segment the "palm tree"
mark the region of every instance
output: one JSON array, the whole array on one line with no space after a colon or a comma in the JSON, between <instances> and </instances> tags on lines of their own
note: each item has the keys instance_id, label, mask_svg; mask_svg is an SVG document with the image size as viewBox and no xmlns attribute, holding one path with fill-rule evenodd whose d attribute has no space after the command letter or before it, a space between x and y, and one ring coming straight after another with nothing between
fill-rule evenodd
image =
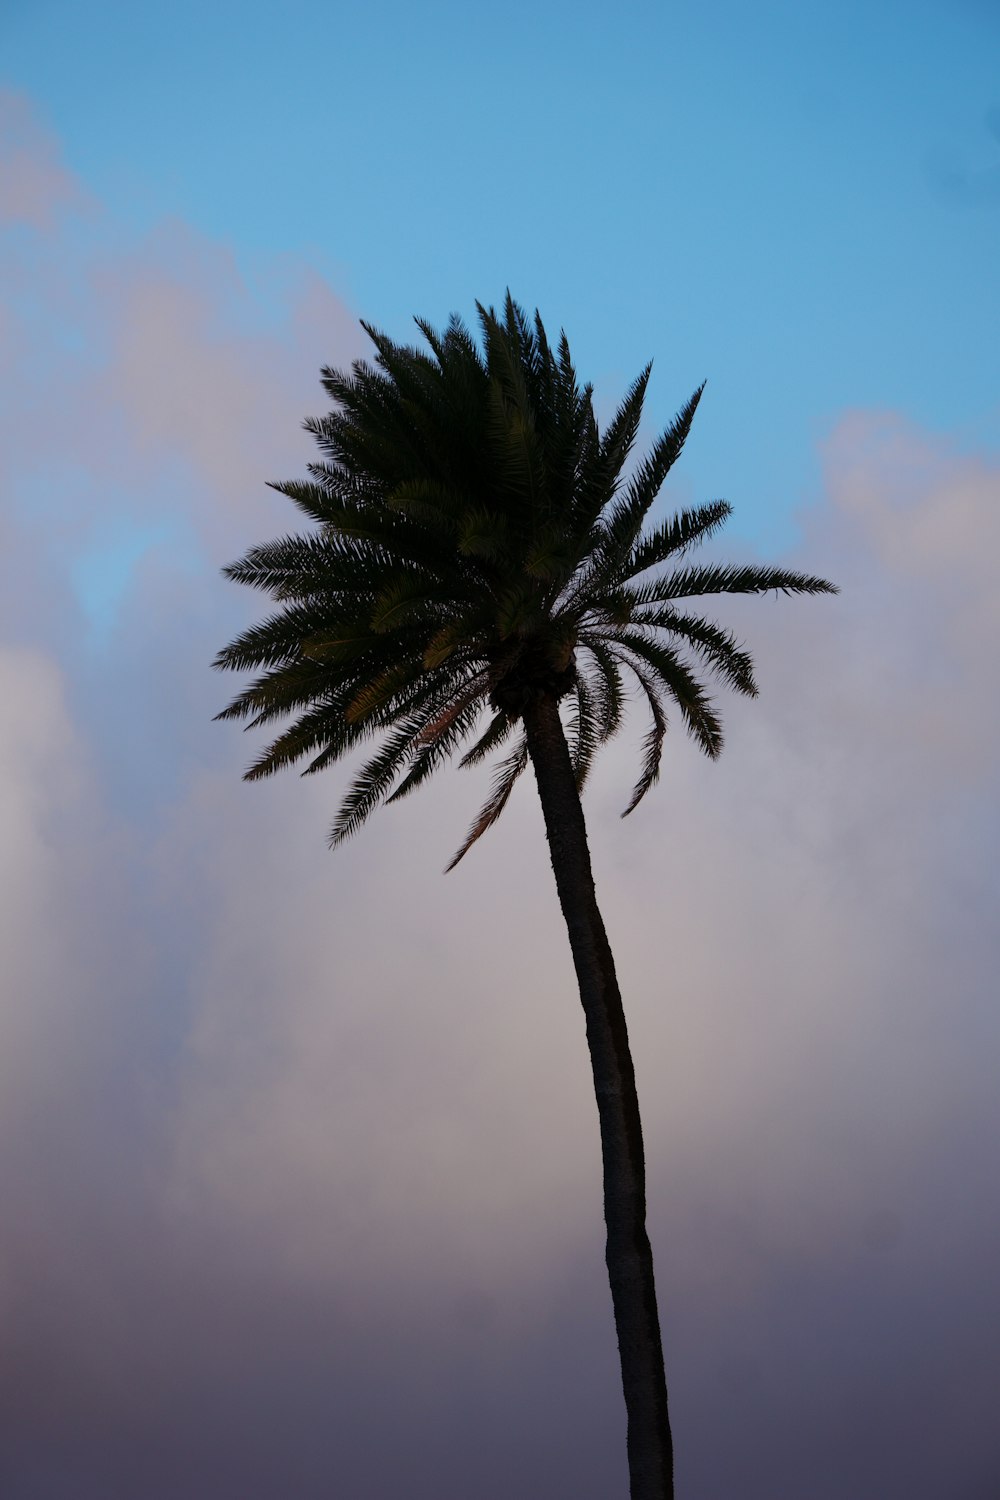
<instances>
[{"instance_id":1,"label":"palm tree","mask_svg":"<svg viewBox=\"0 0 1000 1500\"><path fill-rule=\"evenodd\" d=\"M251 548L225 575L271 594L280 607L221 651L217 667L261 673L218 717L260 726L293 717L245 773L252 781L306 758L305 775L320 771L375 737L378 746L355 774L330 832L331 846L353 834L380 802L397 802L461 748L460 766L472 766L500 749L489 797L448 868L496 821L529 760L535 774L558 892L579 983L600 1122L609 1272L626 1408L630 1494L636 1500L673 1496L672 1448L651 1251L645 1225L644 1154L632 1058L614 962L596 899L580 794L595 751L619 729L630 690L649 712L639 774L625 812L630 814L656 781L670 711L710 758L722 750L721 724L697 668L745 695L756 696L751 658L727 629L686 607L687 600L719 593L835 593L823 579L780 568L681 562L731 514L721 499L646 526L652 505L689 432L703 388L696 392L627 478L651 367L642 370L603 435L594 416L591 386L579 387L565 334L553 350L537 312L532 325L508 294L502 315L478 305L481 345L456 316L442 335L417 319L427 348L403 347L364 323L375 350L375 364L357 360L349 373L324 367L321 380L336 409L305 424L323 452L307 480L273 484L314 523L313 529Z\"/></svg>"}]
</instances>

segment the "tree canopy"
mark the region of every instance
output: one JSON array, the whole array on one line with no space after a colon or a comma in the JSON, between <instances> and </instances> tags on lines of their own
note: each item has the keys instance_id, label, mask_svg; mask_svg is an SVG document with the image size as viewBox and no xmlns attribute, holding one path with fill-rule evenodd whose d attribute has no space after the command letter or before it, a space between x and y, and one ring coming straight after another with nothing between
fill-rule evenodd
<instances>
[{"instance_id":1,"label":"tree canopy","mask_svg":"<svg viewBox=\"0 0 1000 1500\"><path fill-rule=\"evenodd\" d=\"M220 715L256 727L291 718L245 773L252 780L306 759L303 775L318 772L373 738L378 745L353 777L330 832L332 846L353 834L378 805L405 797L451 755L468 767L496 754L492 789L449 869L498 818L528 760L523 709L540 692L568 700L567 724L576 783L582 787L596 750L619 729L629 696L638 696L649 716L628 814L657 780L664 738L674 714L704 752L714 758L722 747L722 727L705 679L751 696L757 693L750 656L729 630L690 607L689 601L720 593L836 593L826 580L778 567L691 563L688 553L722 526L732 508L720 499L649 524L651 508L688 435L704 388L698 387L640 462L629 469L652 365L639 373L603 433L598 428L591 385L580 386L564 333L553 348L538 314L530 321L508 293L502 313L478 304L481 343L456 316L441 334L418 318L425 347L402 346L364 323L376 355L344 372L324 367L321 380L334 410L305 424L322 452L306 479L273 483L314 525L252 549L225 574L270 594L279 608L219 652L217 667L260 672Z\"/></svg>"}]
</instances>

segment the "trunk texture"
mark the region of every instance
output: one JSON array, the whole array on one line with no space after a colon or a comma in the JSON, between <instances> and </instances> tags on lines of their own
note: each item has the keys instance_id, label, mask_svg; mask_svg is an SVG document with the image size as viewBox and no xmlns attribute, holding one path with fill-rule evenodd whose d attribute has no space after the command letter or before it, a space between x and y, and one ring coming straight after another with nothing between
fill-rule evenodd
<instances>
[{"instance_id":1,"label":"trunk texture","mask_svg":"<svg viewBox=\"0 0 1000 1500\"><path fill-rule=\"evenodd\" d=\"M523 712L529 750L537 782L560 903L566 922L583 1006L600 1123L607 1241L606 1258L612 1295L627 1416L630 1500L674 1500L672 1447L651 1249L645 1226L645 1168L638 1099L623 1007L610 948L597 903L582 809L556 699L546 694Z\"/></svg>"}]
</instances>

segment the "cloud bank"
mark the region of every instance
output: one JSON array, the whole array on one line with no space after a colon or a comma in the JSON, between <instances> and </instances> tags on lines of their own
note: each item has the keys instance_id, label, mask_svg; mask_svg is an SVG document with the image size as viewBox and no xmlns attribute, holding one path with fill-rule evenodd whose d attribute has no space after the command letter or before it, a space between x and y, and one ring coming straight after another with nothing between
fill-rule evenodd
<instances>
[{"instance_id":1,"label":"cloud bank","mask_svg":"<svg viewBox=\"0 0 1000 1500\"><path fill-rule=\"evenodd\" d=\"M4 102L4 366L0 770L4 978L0 1018L0 1481L11 1500L356 1496L603 1497L625 1491L623 1424L601 1242L598 1139L578 1004L531 784L458 874L440 877L480 789L457 773L384 815L336 858L323 845L338 780L242 785L248 743L209 719L226 694L205 664L256 606L217 579L218 564L295 522L262 480L301 471L310 455L300 418L321 406L315 371L359 352L353 315L307 268L240 269L230 251L175 223L136 243L89 197L22 99ZM675 739L661 787L623 824L634 734L607 752L588 801L598 878L631 1020L647 1134L650 1196L682 1486L687 1497L992 1500L1000 1483L995 1417L1000 1209L995 1170L997 723L995 668L1000 462L880 412L845 414L825 445L825 480L793 559L840 582L839 601L755 600L728 613L758 657L762 699L728 706L729 748L714 766Z\"/></svg>"}]
</instances>

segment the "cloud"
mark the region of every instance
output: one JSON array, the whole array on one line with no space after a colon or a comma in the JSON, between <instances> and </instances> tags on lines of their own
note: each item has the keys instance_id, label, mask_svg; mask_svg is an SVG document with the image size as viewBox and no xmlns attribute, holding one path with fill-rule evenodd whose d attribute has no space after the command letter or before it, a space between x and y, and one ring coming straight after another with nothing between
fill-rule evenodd
<instances>
[{"instance_id":1,"label":"cloud","mask_svg":"<svg viewBox=\"0 0 1000 1500\"><path fill-rule=\"evenodd\" d=\"M90 204L89 196L61 162L58 141L41 126L27 97L4 88L0 93L0 226L25 225L37 230L51 230L62 213L70 209L85 210Z\"/></svg>"},{"instance_id":2,"label":"cloud","mask_svg":"<svg viewBox=\"0 0 1000 1500\"><path fill-rule=\"evenodd\" d=\"M3 314L24 364L5 422L5 580L0 611L0 799L6 985L0 1017L0 1338L5 1348L0 1474L12 1499L216 1496L449 1494L599 1497L623 1488L623 1427L600 1233L598 1140L582 1025L532 786L520 786L501 825L453 877L438 875L478 802L474 779L445 774L421 797L385 813L335 858L323 846L338 777L244 786L248 742L208 720L226 694L205 664L252 608L214 576L217 564L294 521L261 481L301 470L310 453L298 423L317 403L316 368L355 353L349 315L333 290L294 266L249 278L227 249L176 223L134 243L87 199L23 113L32 171L64 185L1 252L16 295ZM841 583L839 600L751 600L727 613L754 646L763 688L757 703L726 705L730 744L716 766L675 740L660 788L623 823L635 738L608 751L587 802L600 888L627 998L647 1129L650 1196L683 1484L689 1496L987 1496L1000 1473L992 1406L1000 1212L994 1169L996 814L995 585L1000 464L886 413L847 413L825 444L824 497L805 518L798 562Z\"/></svg>"}]
</instances>

